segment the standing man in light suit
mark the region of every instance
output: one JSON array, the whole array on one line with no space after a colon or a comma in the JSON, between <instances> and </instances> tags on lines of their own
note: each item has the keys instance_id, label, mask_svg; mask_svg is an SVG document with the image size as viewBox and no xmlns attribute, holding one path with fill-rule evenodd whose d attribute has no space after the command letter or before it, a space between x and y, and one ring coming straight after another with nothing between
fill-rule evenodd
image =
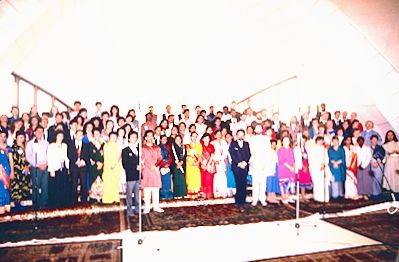
<instances>
[{"instance_id":1,"label":"standing man in light suit","mask_svg":"<svg viewBox=\"0 0 399 262\"><path fill-rule=\"evenodd\" d=\"M34 133L35 137L27 143L26 150L26 157L31 167L32 180L33 202L33 206L36 208L44 208L48 206L48 188L47 151L49 144L44 137L44 128L40 125L36 127L36 128Z\"/></svg>"},{"instance_id":2,"label":"standing man in light suit","mask_svg":"<svg viewBox=\"0 0 399 262\"><path fill-rule=\"evenodd\" d=\"M263 206L267 206L266 197L267 176L273 176L275 171L275 159L273 159L273 153L271 147L270 138L262 134L262 125L258 123L255 127L255 136L251 139L250 148L251 154L250 163L250 167L252 178L252 205L256 206L259 200Z\"/></svg>"},{"instance_id":3,"label":"standing man in light suit","mask_svg":"<svg viewBox=\"0 0 399 262\"><path fill-rule=\"evenodd\" d=\"M242 205L246 205L246 191L247 177L249 169L249 161L251 157L251 154L248 142L244 141L245 131L240 129L236 132L237 140L233 141L230 145L229 150L232 160L232 171L233 171L236 184L235 205L238 206Z\"/></svg>"}]
</instances>

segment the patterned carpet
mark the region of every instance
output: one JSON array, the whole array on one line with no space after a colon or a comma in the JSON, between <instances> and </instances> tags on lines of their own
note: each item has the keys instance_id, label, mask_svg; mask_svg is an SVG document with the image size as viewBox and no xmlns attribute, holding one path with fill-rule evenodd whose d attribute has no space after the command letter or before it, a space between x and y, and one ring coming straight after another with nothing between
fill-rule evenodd
<instances>
[{"instance_id":1,"label":"patterned carpet","mask_svg":"<svg viewBox=\"0 0 399 262\"><path fill-rule=\"evenodd\" d=\"M251 206L237 207L231 204L221 204L219 205L196 206L188 207L164 208L165 212L163 213L150 212L149 214L143 215L143 231L164 230L176 230L187 227L206 226L212 226L234 224L242 224L255 223L265 221L273 221L293 219L295 218L295 211L292 209L285 206L277 205L268 205L266 208L259 205L255 207ZM133 232L138 231L138 216L130 218L131 229Z\"/></svg>"},{"instance_id":2,"label":"patterned carpet","mask_svg":"<svg viewBox=\"0 0 399 262\"><path fill-rule=\"evenodd\" d=\"M367 206L385 202L387 201L391 201L391 196L384 193L379 199L371 200L366 200L362 199L356 200L351 200L343 199L339 201L335 200L330 200L330 202L326 203L325 208L325 213L335 213ZM324 210L324 204L313 200L308 200L310 201L306 203L300 202L300 210L314 214L314 213L318 213L322 214ZM295 208L295 204L291 204L294 208Z\"/></svg>"},{"instance_id":3,"label":"patterned carpet","mask_svg":"<svg viewBox=\"0 0 399 262\"><path fill-rule=\"evenodd\" d=\"M335 262L348 261L399 261L399 212L394 215L390 215L385 212L377 212L379 213L366 214L359 216L334 218L325 220L327 221L352 231L373 239L383 243L380 245L369 246L354 248L330 251L281 258L266 260L261 261L277 261L281 262L292 261L296 261L303 262L308 261L312 262L317 261L337 261Z\"/></svg>"},{"instance_id":4,"label":"patterned carpet","mask_svg":"<svg viewBox=\"0 0 399 262\"><path fill-rule=\"evenodd\" d=\"M122 252L120 248L122 241L120 240L108 240L104 241L84 242L75 243L59 244L33 246L29 246L0 249L0 261L68 261L103 261L105 262L122 261Z\"/></svg>"},{"instance_id":5,"label":"patterned carpet","mask_svg":"<svg viewBox=\"0 0 399 262\"><path fill-rule=\"evenodd\" d=\"M0 243L25 241L33 239L42 239L61 238L79 236L97 235L101 233L108 234L106 233L120 232L119 212L111 212L107 213L103 213L90 215L70 216L58 218L39 220L38 225L38 230L34 231L34 225L33 221L18 221L6 223L0 223Z\"/></svg>"},{"instance_id":6,"label":"patterned carpet","mask_svg":"<svg viewBox=\"0 0 399 262\"><path fill-rule=\"evenodd\" d=\"M339 262L349 261L358 262L382 262L391 261L393 262L398 261L399 257L398 251L388 246L382 245L376 245L374 246L369 246L346 249L315 253L288 257L265 260L261 260L259 261L278 262L289 262L293 261L298 262L322 262L320 261Z\"/></svg>"},{"instance_id":7,"label":"patterned carpet","mask_svg":"<svg viewBox=\"0 0 399 262\"><path fill-rule=\"evenodd\" d=\"M173 207L165 208L165 213L151 213L143 216L143 230L176 230L186 227L208 226L255 223L265 221L281 221L295 218L295 211L294 204L288 205L249 206L237 207L231 204L218 204L183 207ZM385 244L372 246L328 252L324 252L285 258L271 261L396 261L399 251L399 214L389 215L383 212L358 216L327 219L327 221L374 239ZM19 221L0 223L0 243L13 242L35 239L45 239L95 235L102 233L109 233L120 232L120 212L106 212L97 214L70 216L40 220L38 231L33 231L33 221ZM24 247L0 249L0 261L21 261L25 258L36 258L41 261L120 261L120 253L115 253L115 247L120 245L120 241L111 241L105 242L97 241L74 244L62 244ZM359 201L331 202L326 206L326 212L329 213L356 208L382 202L382 200L376 201L357 200ZM306 204L301 204L301 217L309 215L308 211L320 210L324 205L311 201ZM130 228L135 233L138 229L138 216L130 218Z\"/></svg>"},{"instance_id":8,"label":"patterned carpet","mask_svg":"<svg viewBox=\"0 0 399 262\"><path fill-rule=\"evenodd\" d=\"M391 215L385 212L378 212L380 213L375 213L358 216L345 217L326 219L326 221L360 234L368 237L374 239L399 250L399 213Z\"/></svg>"}]
</instances>

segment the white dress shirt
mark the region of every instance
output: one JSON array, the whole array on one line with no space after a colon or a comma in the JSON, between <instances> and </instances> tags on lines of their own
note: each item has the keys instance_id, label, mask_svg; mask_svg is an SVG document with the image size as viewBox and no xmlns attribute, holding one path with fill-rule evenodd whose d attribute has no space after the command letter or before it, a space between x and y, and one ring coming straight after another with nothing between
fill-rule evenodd
<instances>
[{"instance_id":1,"label":"white dress shirt","mask_svg":"<svg viewBox=\"0 0 399 262\"><path fill-rule=\"evenodd\" d=\"M372 153L371 148L367 146L364 144L362 147L358 146L355 147L358 158L358 166L364 168L365 168L370 164L372 157Z\"/></svg>"},{"instance_id":2,"label":"white dress shirt","mask_svg":"<svg viewBox=\"0 0 399 262\"><path fill-rule=\"evenodd\" d=\"M69 166L69 160L67 154L67 145L63 142L61 148L58 147L56 143L51 143L48 148L48 170L49 172L56 171L62 168L63 167L68 168Z\"/></svg>"}]
</instances>

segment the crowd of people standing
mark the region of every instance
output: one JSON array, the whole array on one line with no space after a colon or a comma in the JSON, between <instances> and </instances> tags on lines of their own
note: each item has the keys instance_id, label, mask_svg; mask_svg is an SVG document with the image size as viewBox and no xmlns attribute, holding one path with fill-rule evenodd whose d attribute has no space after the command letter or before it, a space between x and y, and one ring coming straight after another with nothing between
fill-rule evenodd
<instances>
[{"instance_id":1,"label":"crowd of people standing","mask_svg":"<svg viewBox=\"0 0 399 262\"><path fill-rule=\"evenodd\" d=\"M252 205L284 202L292 202L296 188L294 183L299 182L301 201L309 201L307 192L312 191L314 201L327 202L332 198L338 200L342 198L354 199L376 197L385 188L399 193L399 142L393 129L386 132L385 139L375 130L372 120L361 123L357 118L357 114L337 111L332 114L326 110L325 103L317 107L317 113L312 115L309 107L306 113L292 117L289 123L280 122L278 112L254 112L250 107L241 112L226 106L220 111L215 112L212 106L207 111L198 105L193 113L183 104L180 114L174 115L169 104L159 117L150 106L144 123L139 123L133 108L124 117L120 114L118 106L114 105L109 111L103 110L100 102L96 103L94 113L89 113L77 100L72 111L59 112L55 105L48 113L39 114L36 106L32 107L30 112L20 115L18 107L12 107L10 116L4 115L0 116L0 214L24 208L27 200L32 200L34 208L62 208L90 202L115 203L120 202L120 193L126 194L127 211L130 216L138 212L140 190L144 195L144 214L152 209L157 212L163 212L159 205L159 199L201 199L235 197L235 205L246 205L247 189L251 185Z\"/></svg>"}]
</instances>

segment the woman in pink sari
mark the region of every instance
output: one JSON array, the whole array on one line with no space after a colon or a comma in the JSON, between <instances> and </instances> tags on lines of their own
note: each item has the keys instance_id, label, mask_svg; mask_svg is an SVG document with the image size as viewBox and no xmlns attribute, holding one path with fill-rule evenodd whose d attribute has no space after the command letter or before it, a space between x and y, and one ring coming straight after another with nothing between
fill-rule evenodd
<instances>
[{"instance_id":1,"label":"woman in pink sari","mask_svg":"<svg viewBox=\"0 0 399 262\"><path fill-rule=\"evenodd\" d=\"M207 199L213 197L213 177L216 172L216 169L214 159L215 150L214 145L210 144L211 138L209 134L205 133L201 138L202 152L200 159L200 163L201 179L202 183L201 192L203 197Z\"/></svg>"}]
</instances>

